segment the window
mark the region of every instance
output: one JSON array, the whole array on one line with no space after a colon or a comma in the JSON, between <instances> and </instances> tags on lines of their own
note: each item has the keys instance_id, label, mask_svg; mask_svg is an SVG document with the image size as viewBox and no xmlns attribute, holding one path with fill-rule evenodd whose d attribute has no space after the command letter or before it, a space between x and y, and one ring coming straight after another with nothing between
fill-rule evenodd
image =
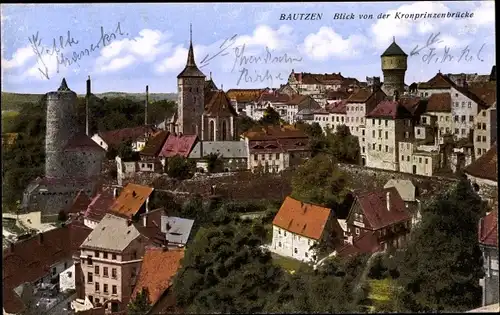
<instances>
[{"instance_id":1,"label":"window","mask_svg":"<svg viewBox=\"0 0 500 315\"><path fill-rule=\"evenodd\" d=\"M373 143L372 146L372 150L375 150L375 143Z\"/></svg>"},{"instance_id":2,"label":"window","mask_svg":"<svg viewBox=\"0 0 500 315\"><path fill-rule=\"evenodd\" d=\"M365 142L365 138L362 138L362 142Z\"/></svg>"},{"instance_id":3,"label":"window","mask_svg":"<svg viewBox=\"0 0 500 315\"><path fill-rule=\"evenodd\" d=\"M116 268L112 268L112 278L115 279L117 278L117 269Z\"/></svg>"},{"instance_id":4,"label":"window","mask_svg":"<svg viewBox=\"0 0 500 315\"><path fill-rule=\"evenodd\" d=\"M305 257L307 258L308 257L308 253L306 251L305 253Z\"/></svg>"},{"instance_id":5,"label":"window","mask_svg":"<svg viewBox=\"0 0 500 315\"><path fill-rule=\"evenodd\" d=\"M278 234L281 235L281 231L278 227Z\"/></svg>"},{"instance_id":6,"label":"window","mask_svg":"<svg viewBox=\"0 0 500 315\"><path fill-rule=\"evenodd\" d=\"M94 271L95 275L99 275L99 266L96 265L94 269Z\"/></svg>"},{"instance_id":7,"label":"window","mask_svg":"<svg viewBox=\"0 0 500 315\"><path fill-rule=\"evenodd\" d=\"M446 121L449 121L450 120L450 116L446 116Z\"/></svg>"},{"instance_id":8,"label":"window","mask_svg":"<svg viewBox=\"0 0 500 315\"><path fill-rule=\"evenodd\" d=\"M282 247L282 243L280 241L278 244L279 247Z\"/></svg>"},{"instance_id":9,"label":"window","mask_svg":"<svg viewBox=\"0 0 500 315\"><path fill-rule=\"evenodd\" d=\"M422 117L422 123L425 124L427 123L427 117Z\"/></svg>"},{"instance_id":10,"label":"window","mask_svg":"<svg viewBox=\"0 0 500 315\"><path fill-rule=\"evenodd\" d=\"M481 123L477 123L477 129L481 129Z\"/></svg>"},{"instance_id":11,"label":"window","mask_svg":"<svg viewBox=\"0 0 500 315\"><path fill-rule=\"evenodd\" d=\"M99 257L99 252L97 251L95 251L95 257L99 258L97 257Z\"/></svg>"},{"instance_id":12,"label":"window","mask_svg":"<svg viewBox=\"0 0 500 315\"><path fill-rule=\"evenodd\" d=\"M87 264L89 265L93 265L92 258L92 256L88 256L87 259Z\"/></svg>"},{"instance_id":13,"label":"window","mask_svg":"<svg viewBox=\"0 0 500 315\"><path fill-rule=\"evenodd\" d=\"M385 152L388 152L389 150L388 145L385 145Z\"/></svg>"},{"instance_id":14,"label":"window","mask_svg":"<svg viewBox=\"0 0 500 315\"><path fill-rule=\"evenodd\" d=\"M93 296L88 296L90 302L93 303Z\"/></svg>"},{"instance_id":15,"label":"window","mask_svg":"<svg viewBox=\"0 0 500 315\"><path fill-rule=\"evenodd\" d=\"M286 231L284 231L284 236L286 236Z\"/></svg>"},{"instance_id":16,"label":"window","mask_svg":"<svg viewBox=\"0 0 500 315\"><path fill-rule=\"evenodd\" d=\"M404 155L402 155L401 158L402 161L404 161Z\"/></svg>"},{"instance_id":17,"label":"window","mask_svg":"<svg viewBox=\"0 0 500 315\"><path fill-rule=\"evenodd\" d=\"M376 137L375 132L375 130L373 130L372 133L372 137L375 138Z\"/></svg>"},{"instance_id":18,"label":"window","mask_svg":"<svg viewBox=\"0 0 500 315\"><path fill-rule=\"evenodd\" d=\"M422 159L423 158L419 157L419 163L422 163Z\"/></svg>"},{"instance_id":19,"label":"window","mask_svg":"<svg viewBox=\"0 0 500 315\"><path fill-rule=\"evenodd\" d=\"M272 160L272 155L270 154L268 154L268 160Z\"/></svg>"},{"instance_id":20,"label":"window","mask_svg":"<svg viewBox=\"0 0 500 315\"><path fill-rule=\"evenodd\" d=\"M116 285L112 285L112 294L115 295L117 294L117 286Z\"/></svg>"},{"instance_id":21,"label":"window","mask_svg":"<svg viewBox=\"0 0 500 315\"><path fill-rule=\"evenodd\" d=\"M297 254L298 252L297 248L294 248L294 253Z\"/></svg>"},{"instance_id":22,"label":"window","mask_svg":"<svg viewBox=\"0 0 500 315\"><path fill-rule=\"evenodd\" d=\"M388 120L385 120L385 126L388 127Z\"/></svg>"},{"instance_id":23,"label":"window","mask_svg":"<svg viewBox=\"0 0 500 315\"><path fill-rule=\"evenodd\" d=\"M105 292L107 295L108 291L108 284L104 284L103 287L104 294Z\"/></svg>"},{"instance_id":24,"label":"window","mask_svg":"<svg viewBox=\"0 0 500 315\"><path fill-rule=\"evenodd\" d=\"M257 161L258 159L258 157L255 153L254 157L254 161Z\"/></svg>"},{"instance_id":25,"label":"window","mask_svg":"<svg viewBox=\"0 0 500 315\"><path fill-rule=\"evenodd\" d=\"M477 149L477 154L480 155L481 155L481 149Z\"/></svg>"},{"instance_id":26,"label":"window","mask_svg":"<svg viewBox=\"0 0 500 315\"><path fill-rule=\"evenodd\" d=\"M374 126L375 122L375 119L372 119L372 123Z\"/></svg>"},{"instance_id":27,"label":"window","mask_svg":"<svg viewBox=\"0 0 500 315\"><path fill-rule=\"evenodd\" d=\"M381 119L378 119L378 125L381 125Z\"/></svg>"},{"instance_id":28,"label":"window","mask_svg":"<svg viewBox=\"0 0 500 315\"><path fill-rule=\"evenodd\" d=\"M90 272L88 272L87 279L87 283L93 283L93 274Z\"/></svg>"},{"instance_id":29,"label":"window","mask_svg":"<svg viewBox=\"0 0 500 315\"><path fill-rule=\"evenodd\" d=\"M473 122L474 121L474 117L473 116L469 116L469 122Z\"/></svg>"},{"instance_id":30,"label":"window","mask_svg":"<svg viewBox=\"0 0 500 315\"><path fill-rule=\"evenodd\" d=\"M362 132L362 136L365 136L365 130L363 128Z\"/></svg>"},{"instance_id":31,"label":"window","mask_svg":"<svg viewBox=\"0 0 500 315\"><path fill-rule=\"evenodd\" d=\"M378 138L382 138L382 130L378 130Z\"/></svg>"},{"instance_id":32,"label":"window","mask_svg":"<svg viewBox=\"0 0 500 315\"><path fill-rule=\"evenodd\" d=\"M466 134L466 130L465 129L461 129L461 134L464 135Z\"/></svg>"},{"instance_id":33,"label":"window","mask_svg":"<svg viewBox=\"0 0 500 315\"><path fill-rule=\"evenodd\" d=\"M95 291L98 292L100 291L100 286L99 282L96 282L95 285Z\"/></svg>"},{"instance_id":34,"label":"window","mask_svg":"<svg viewBox=\"0 0 500 315\"><path fill-rule=\"evenodd\" d=\"M417 129L417 135L420 135L421 134L421 130L419 129Z\"/></svg>"},{"instance_id":35,"label":"window","mask_svg":"<svg viewBox=\"0 0 500 315\"><path fill-rule=\"evenodd\" d=\"M106 252L103 253L103 258L106 259L108 259L108 253Z\"/></svg>"},{"instance_id":36,"label":"window","mask_svg":"<svg viewBox=\"0 0 500 315\"><path fill-rule=\"evenodd\" d=\"M459 121L459 116L454 116L454 121L457 122Z\"/></svg>"},{"instance_id":37,"label":"window","mask_svg":"<svg viewBox=\"0 0 500 315\"><path fill-rule=\"evenodd\" d=\"M276 159L279 160L280 156L280 154L278 153L276 153Z\"/></svg>"},{"instance_id":38,"label":"window","mask_svg":"<svg viewBox=\"0 0 500 315\"><path fill-rule=\"evenodd\" d=\"M486 123L483 123L482 125L482 129L484 130L488 129L486 127Z\"/></svg>"},{"instance_id":39,"label":"window","mask_svg":"<svg viewBox=\"0 0 500 315\"><path fill-rule=\"evenodd\" d=\"M425 158L425 164L428 164L428 158Z\"/></svg>"},{"instance_id":40,"label":"window","mask_svg":"<svg viewBox=\"0 0 500 315\"><path fill-rule=\"evenodd\" d=\"M410 156L407 156L407 161L410 161Z\"/></svg>"},{"instance_id":41,"label":"window","mask_svg":"<svg viewBox=\"0 0 500 315\"><path fill-rule=\"evenodd\" d=\"M455 93L455 97L458 97L458 93Z\"/></svg>"},{"instance_id":42,"label":"window","mask_svg":"<svg viewBox=\"0 0 500 315\"><path fill-rule=\"evenodd\" d=\"M362 153L365 153L365 147L362 147Z\"/></svg>"},{"instance_id":43,"label":"window","mask_svg":"<svg viewBox=\"0 0 500 315\"><path fill-rule=\"evenodd\" d=\"M378 149L378 151L382 151L382 146L383 145L379 144Z\"/></svg>"},{"instance_id":44,"label":"window","mask_svg":"<svg viewBox=\"0 0 500 315\"><path fill-rule=\"evenodd\" d=\"M114 260L118 259L117 258L116 254L112 254L112 259Z\"/></svg>"},{"instance_id":45,"label":"window","mask_svg":"<svg viewBox=\"0 0 500 315\"><path fill-rule=\"evenodd\" d=\"M481 136L477 136L477 141L480 142L481 142Z\"/></svg>"},{"instance_id":46,"label":"window","mask_svg":"<svg viewBox=\"0 0 500 315\"><path fill-rule=\"evenodd\" d=\"M358 234L359 236L360 232L359 228L355 228L355 232L357 236Z\"/></svg>"},{"instance_id":47,"label":"window","mask_svg":"<svg viewBox=\"0 0 500 315\"><path fill-rule=\"evenodd\" d=\"M388 139L388 131L385 131L385 139Z\"/></svg>"},{"instance_id":48,"label":"window","mask_svg":"<svg viewBox=\"0 0 500 315\"><path fill-rule=\"evenodd\" d=\"M108 272L108 267L103 267L103 276L105 277L109 277Z\"/></svg>"},{"instance_id":49,"label":"window","mask_svg":"<svg viewBox=\"0 0 500 315\"><path fill-rule=\"evenodd\" d=\"M465 102L463 100L462 104L462 108L466 107L465 106Z\"/></svg>"},{"instance_id":50,"label":"window","mask_svg":"<svg viewBox=\"0 0 500 315\"><path fill-rule=\"evenodd\" d=\"M482 113L483 118L484 117L486 117L486 112L484 110Z\"/></svg>"},{"instance_id":51,"label":"window","mask_svg":"<svg viewBox=\"0 0 500 315\"><path fill-rule=\"evenodd\" d=\"M458 135L459 134L459 130L460 129L456 128L455 127L454 134Z\"/></svg>"},{"instance_id":52,"label":"window","mask_svg":"<svg viewBox=\"0 0 500 315\"><path fill-rule=\"evenodd\" d=\"M482 142L486 142L486 136L482 136Z\"/></svg>"},{"instance_id":53,"label":"window","mask_svg":"<svg viewBox=\"0 0 500 315\"><path fill-rule=\"evenodd\" d=\"M467 116L463 115L461 117L461 122L465 122L466 121L466 117Z\"/></svg>"}]
</instances>

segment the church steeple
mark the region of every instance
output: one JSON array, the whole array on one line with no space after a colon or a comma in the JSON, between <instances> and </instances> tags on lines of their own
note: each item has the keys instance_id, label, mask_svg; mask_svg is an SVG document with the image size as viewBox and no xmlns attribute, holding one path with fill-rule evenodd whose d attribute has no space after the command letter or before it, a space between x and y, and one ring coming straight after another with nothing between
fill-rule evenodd
<instances>
[{"instance_id":1,"label":"church steeple","mask_svg":"<svg viewBox=\"0 0 500 315\"><path fill-rule=\"evenodd\" d=\"M184 69L178 76L178 78L185 77L205 77L205 75L198 69L196 64L195 62L193 45L192 40L192 24L190 24L190 40L187 59L186 67Z\"/></svg>"}]
</instances>

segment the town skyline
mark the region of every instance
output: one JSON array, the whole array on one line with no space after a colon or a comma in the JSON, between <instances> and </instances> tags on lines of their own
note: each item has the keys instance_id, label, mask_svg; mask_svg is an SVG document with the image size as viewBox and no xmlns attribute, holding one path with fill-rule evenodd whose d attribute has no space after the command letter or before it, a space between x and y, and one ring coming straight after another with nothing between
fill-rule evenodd
<instances>
[{"instance_id":1,"label":"town skyline","mask_svg":"<svg viewBox=\"0 0 500 315\"><path fill-rule=\"evenodd\" d=\"M380 67L380 56L394 39L409 56L405 84L427 81L439 71L443 73L488 73L495 62L493 1L469 2L391 3L354 5L350 3L325 4L280 4L271 10L261 4L229 4L203 5L194 10L186 4L164 5L66 5L62 6L46 5L2 5L2 70L3 82L2 91L18 93L44 93L55 89L64 76L75 93L85 93L85 79L90 75L93 81L93 90L97 93L115 91L120 92L141 93L148 84L151 93L171 93L177 90L177 76L184 66L187 58L191 23L195 58L197 65L207 78L211 76L220 89L277 87L287 82L290 71L314 73L337 73L363 81L368 76L383 76ZM431 12L444 13L458 11L474 13L474 17L466 19L441 19L416 21L387 19L333 21L334 12L345 12L375 14L393 12ZM299 9L307 13L322 12L322 19L305 21L281 21L281 13L297 13ZM158 14L167 10L186 22L174 24ZM425 49L416 54L427 43L429 38L438 34L440 40L435 42L434 51ZM49 23L45 26L28 17L34 14L46 15ZM207 17L215 14L226 23L223 27L209 22ZM90 22L78 20L83 13L95 16ZM53 38L63 38L54 49ZM59 69L57 74L57 58L61 53ZM63 18L52 19L57 14Z\"/></svg>"}]
</instances>

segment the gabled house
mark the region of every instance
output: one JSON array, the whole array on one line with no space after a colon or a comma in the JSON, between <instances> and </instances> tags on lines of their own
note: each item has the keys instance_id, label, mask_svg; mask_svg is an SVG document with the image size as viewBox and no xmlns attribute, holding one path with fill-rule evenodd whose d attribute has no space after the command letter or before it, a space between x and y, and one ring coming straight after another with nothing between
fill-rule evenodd
<instances>
[{"instance_id":1,"label":"gabled house","mask_svg":"<svg viewBox=\"0 0 500 315\"><path fill-rule=\"evenodd\" d=\"M145 251L136 285L132 294L132 299L136 298L137 294L144 290L148 293L148 297L151 304L151 308L147 314L158 314L177 313L175 307L175 300L171 291L171 287L173 282L173 278L181 267L181 261L184 256L184 249L170 249L151 247L147 247Z\"/></svg>"},{"instance_id":2,"label":"gabled house","mask_svg":"<svg viewBox=\"0 0 500 315\"><path fill-rule=\"evenodd\" d=\"M216 154L222 162L219 171L230 171L247 170L247 165L248 149L246 143L243 141L198 141L191 151L188 157L190 159L196 160L196 165L197 169L203 169L205 172L208 171L208 163L207 158L212 154Z\"/></svg>"},{"instance_id":3,"label":"gabled house","mask_svg":"<svg viewBox=\"0 0 500 315\"><path fill-rule=\"evenodd\" d=\"M45 232L25 240L10 244L3 252L3 274L2 278L3 292L3 308L4 314L23 314L27 313L34 314L51 314L50 308L54 306L54 301L65 297L59 296L49 297L57 291L60 275L73 266L73 255L78 254L80 245L90 233L91 230L78 221L74 220L72 222L62 227ZM38 303L44 294L48 294L47 303ZM75 286L75 275L70 284L66 286Z\"/></svg>"},{"instance_id":4,"label":"gabled house","mask_svg":"<svg viewBox=\"0 0 500 315\"><path fill-rule=\"evenodd\" d=\"M365 233L374 233L378 243L382 249L393 248L401 248L405 243L411 228L411 215L407 209L403 200L395 187L390 188L365 192L355 192L355 199L348 216L346 220L347 224L348 233L353 240L349 242L354 244L354 239Z\"/></svg>"},{"instance_id":5,"label":"gabled house","mask_svg":"<svg viewBox=\"0 0 500 315\"><path fill-rule=\"evenodd\" d=\"M284 201L278 212L273 220L273 235L271 247L271 251L283 256L289 257L306 262L315 262L318 258L318 248L325 246L334 248L343 244L343 231L331 209L309 203L305 203L288 196Z\"/></svg>"},{"instance_id":6,"label":"gabled house","mask_svg":"<svg viewBox=\"0 0 500 315\"><path fill-rule=\"evenodd\" d=\"M126 308L135 285L145 251L146 246L155 246L160 247L165 245L165 237L158 228L140 226L129 219L111 214L106 214L96 227L81 244L80 251L79 263L83 276L83 280L79 287L94 307L104 307L109 312L123 312Z\"/></svg>"},{"instance_id":7,"label":"gabled house","mask_svg":"<svg viewBox=\"0 0 500 315\"><path fill-rule=\"evenodd\" d=\"M199 138L195 135L177 135L171 133L168 137L163 146L159 154L160 161L164 166L167 164L167 160L175 156L179 156L187 158L193 149Z\"/></svg>"},{"instance_id":8,"label":"gabled house","mask_svg":"<svg viewBox=\"0 0 500 315\"><path fill-rule=\"evenodd\" d=\"M148 137L155 131L153 126L140 126L136 127L133 127L101 132L94 134L91 139L105 150L107 151L111 148L117 149L121 144L127 141L132 141L134 151L140 151L139 148L141 143L144 144Z\"/></svg>"},{"instance_id":9,"label":"gabled house","mask_svg":"<svg viewBox=\"0 0 500 315\"><path fill-rule=\"evenodd\" d=\"M169 131L164 130L156 133L152 135L146 143L144 147L140 152L140 161L137 162L139 171L148 172L163 172L163 166L160 160L159 155L169 135Z\"/></svg>"},{"instance_id":10,"label":"gabled house","mask_svg":"<svg viewBox=\"0 0 500 315\"><path fill-rule=\"evenodd\" d=\"M421 207L421 203L418 197L417 187L413 184L411 180L391 179L384 185L384 189L395 187L399 194L405 203L406 207L412 215L412 226L415 226L421 219L421 212L420 214Z\"/></svg>"},{"instance_id":11,"label":"gabled house","mask_svg":"<svg viewBox=\"0 0 500 315\"><path fill-rule=\"evenodd\" d=\"M479 281L483 291L483 297L482 304L483 306L493 304L499 302L499 268L498 261L499 257L498 246L498 210L495 209L479 221L478 237L480 246L483 253L485 277Z\"/></svg>"},{"instance_id":12,"label":"gabled house","mask_svg":"<svg viewBox=\"0 0 500 315\"><path fill-rule=\"evenodd\" d=\"M110 208L113 204L117 196L117 188L102 187L104 188L96 194L83 212L84 224L93 230L106 214L110 212Z\"/></svg>"},{"instance_id":13,"label":"gabled house","mask_svg":"<svg viewBox=\"0 0 500 315\"><path fill-rule=\"evenodd\" d=\"M155 189L154 188L131 183L128 183L122 190L119 195L111 206L110 211L115 214L135 221L139 219L140 215L149 212L149 203L151 195ZM147 225L146 224L146 218L144 218L143 226Z\"/></svg>"}]
</instances>

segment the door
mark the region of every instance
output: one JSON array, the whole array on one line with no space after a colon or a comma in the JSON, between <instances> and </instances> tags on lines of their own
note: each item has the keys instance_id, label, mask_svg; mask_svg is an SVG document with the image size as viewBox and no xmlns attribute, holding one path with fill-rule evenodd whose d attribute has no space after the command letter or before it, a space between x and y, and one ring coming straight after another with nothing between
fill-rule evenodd
<instances>
[{"instance_id":1,"label":"door","mask_svg":"<svg viewBox=\"0 0 500 315\"><path fill-rule=\"evenodd\" d=\"M416 165L413 165L412 173L415 174L417 173L417 169Z\"/></svg>"}]
</instances>

